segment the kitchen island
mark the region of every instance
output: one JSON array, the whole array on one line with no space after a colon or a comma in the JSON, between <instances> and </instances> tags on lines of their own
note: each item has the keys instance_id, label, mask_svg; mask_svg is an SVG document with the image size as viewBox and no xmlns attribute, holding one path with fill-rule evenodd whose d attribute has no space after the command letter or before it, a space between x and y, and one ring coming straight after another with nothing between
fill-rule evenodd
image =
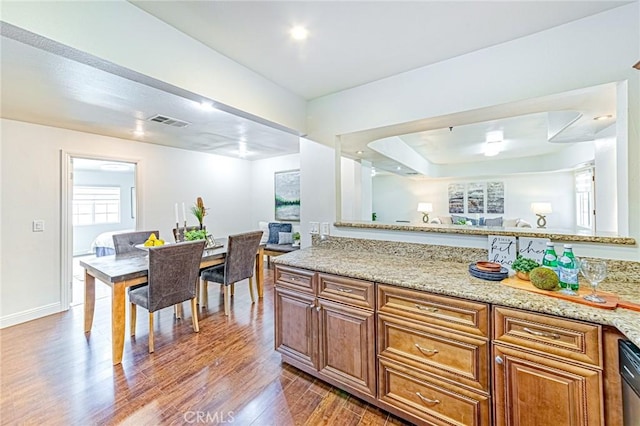
<instances>
[{"instance_id":1,"label":"kitchen island","mask_svg":"<svg viewBox=\"0 0 640 426\"><path fill-rule=\"evenodd\" d=\"M561 424L620 424L619 377L617 373L617 340L624 337L640 345L640 313L625 309L605 310L508 287L500 283L473 278L468 272L469 263L487 258L484 250L385 242L362 242L331 237L330 241L276 258L276 348L282 353L284 361L408 420L420 424L515 424L526 419ZM633 303L640 303L638 264L633 262L610 261L612 272L601 288Z\"/></svg>"}]
</instances>

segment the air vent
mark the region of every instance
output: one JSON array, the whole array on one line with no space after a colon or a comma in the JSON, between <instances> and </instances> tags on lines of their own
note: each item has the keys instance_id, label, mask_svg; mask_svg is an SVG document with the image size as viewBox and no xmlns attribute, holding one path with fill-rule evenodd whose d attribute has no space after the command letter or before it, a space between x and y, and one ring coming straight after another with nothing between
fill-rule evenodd
<instances>
[{"instance_id":1,"label":"air vent","mask_svg":"<svg viewBox=\"0 0 640 426\"><path fill-rule=\"evenodd\" d=\"M182 128L187 126L191 123L177 119L161 115L156 115L152 117L147 120L150 121L160 123L174 127Z\"/></svg>"}]
</instances>

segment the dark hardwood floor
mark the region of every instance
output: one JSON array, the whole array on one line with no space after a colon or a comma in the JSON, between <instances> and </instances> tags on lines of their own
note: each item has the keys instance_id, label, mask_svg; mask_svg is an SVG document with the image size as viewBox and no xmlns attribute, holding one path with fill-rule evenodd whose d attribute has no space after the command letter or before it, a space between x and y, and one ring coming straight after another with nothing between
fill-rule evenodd
<instances>
[{"instance_id":1,"label":"dark hardwood floor","mask_svg":"<svg viewBox=\"0 0 640 426\"><path fill-rule=\"evenodd\" d=\"M245 281L237 285L229 319L223 315L222 298L217 285L209 285L209 309L200 308L200 333L192 332L190 306L185 302L185 319L175 321L172 308L157 312L155 320L155 354L148 354L148 317L146 311L139 309L136 338L126 336L123 363L114 367L111 362L110 298L97 299L93 330L88 334L83 333L83 306L76 306L66 312L0 330L0 424L67 425L116 424L135 425L224 424L251 425L366 425L407 424L399 419L281 362L280 355L274 351L273 314L273 272L265 269L265 298L252 306Z\"/></svg>"}]
</instances>

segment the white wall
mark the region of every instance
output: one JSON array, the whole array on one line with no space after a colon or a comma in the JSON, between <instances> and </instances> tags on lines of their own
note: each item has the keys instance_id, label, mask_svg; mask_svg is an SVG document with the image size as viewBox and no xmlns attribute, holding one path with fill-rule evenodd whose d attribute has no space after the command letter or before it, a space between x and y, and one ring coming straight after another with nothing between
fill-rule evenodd
<instances>
[{"instance_id":1,"label":"white wall","mask_svg":"<svg viewBox=\"0 0 640 426\"><path fill-rule=\"evenodd\" d=\"M92 253L91 244L98 235L104 232L133 229L135 229L135 219L131 214L132 203L131 198L131 187L135 187L135 173L132 171L123 172L115 171L104 171L76 170L74 173L74 185L79 186L120 186L120 221L116 223L84 225L78 225L73 227L73 256L83 254ZM163 237L169 237L169 235Z\"/></svg>"},{"instance_id":2,"label":"white wall","mask_svg":"<svg viewBox=\"0 0 640 426\"><path fill-rule=\"evenodd\" d=\"M632 68L640 48L639 2L624 6L552 29L435 64L311 101L308 106L308 128L309 138L332 146L336 135L521 100L617 81L628 81L628 156L621 159L622 152L618 151L619 160L628 161L628 185L619 185L620 196L628 201L629 235L640 241L640 159L640 138L638 126L640 111L640 73ZM486 238L410 233L381 232L340 228L335 234L346 236L477 247L486 247ZM583 255L632 260L640 260L640 250L636 247L577 244ZM335 176L333 170L316 169L315 181L322 182ZM334 207L328 205L315 215L335 217ZM307 161L302 155L301 165ZM307 195L303 193L303 204Z\"/></svg>"},{"instance_id":3,"label":"white wall","mask_svg":"<svg viewBox=\"0 0 640 426\"><path fill-rule=\"evenodd\" d=\"M252 161L251 194L252 200L251 209L252 225L257 228L259 221L273 221L275 217L274 173L276 172L300 169L300 154L292 154L284 156L261 160ZM294 230L299 231L299 223L294 223Z\"/></svg>"},{"instance_id":4,"label":"white wall","mask_svg":"<svg viewBox=\"0 0 640 426\"><path fill-rule=\"evenodd\" d=\"M2 311L1 325L5 326L59 311L67 308L60 305L61 248L60 213L61 150L81 156L111 158L138 163L139 229L157 228L162 235L170 235L174 224L174 203L184 201L189 207L200 195L210 210L205 219L206 226L216 237L244 231L254 226L251 210L251 165L249 161L148 144L2 119L1 123L1 200L2 206L1 271L0 307ZM31 221L42 218L45 222L45 233L31 233ZM188 214L189 224L196 225L196 219Z\"/></svg>"},{"instance_id":5,"label":"white wall","mask_svg":"<svg viewBox=\"0 0 640 426\"><path fill-rule=\"evenodd\" d=\"M547 215L548 229L575 230L575 212L574 179L572 172L559 172L554 173L529 174L489 177L478 179L409 179L393 175L379 175L373 178L373 209L377 214L379 222L393 223L399 220L406 220L416 223L422 223L422 214L416 211L418 202L432 202L434 209L429 218L452 215L448 212L448 184L453 183L460 183L497 181L504 182L505 194L505 214L480 214L479 216L488 218L499 217L506 219L522 218L535 226L537 218L530 210L531 202L546 201L551 202L554 212ZM460 215L475 218L476 214L460 214Z\"/></svg>"}]
</instances>

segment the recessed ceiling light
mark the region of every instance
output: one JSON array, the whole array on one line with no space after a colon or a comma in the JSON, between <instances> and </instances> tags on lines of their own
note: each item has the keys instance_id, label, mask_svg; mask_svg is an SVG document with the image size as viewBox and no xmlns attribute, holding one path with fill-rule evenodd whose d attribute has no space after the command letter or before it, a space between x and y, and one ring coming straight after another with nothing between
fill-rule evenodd
<instances>
[{"instance_id":1,"label":"recessed ceiling light","mask_svg":"<svg viewBox=\"0 0 640 426\"><path fill-rule=\"evenodd\" d=\"M295 40L303 40L307 39L308 35L308 31L305 27L301 26L295 26L291 28L290 33L291 37Z\"/></svg>"},{"instance_id":2,"label":"recessed ceiling light","mask_svg":"<svg viewBox=\"0 0 640 426\"><path fill-rule=\"evenodd\" d=\"M360 150L356 152L356 154L361 155L364 153L362 150Z\"/></svg>"},{"instance_id":3,"label":"recessed ceiling light","mask_svg":"<svg viewBox=\"0 0 640 426\"><path fill-rule=\"evenodd\" d=\"M600 120L609 119L613 117L611 114L607 114L609 115L604 115L595 117L592 119L596 120Z\"/></svg>"},{"instance_id":4,"label":"recessed ceiling light","mask_svg":"<svg viewBox=\"0 0 640 426\"><path fill-rule=\"evenodd\" d=\"M398 171L402 169L401 166L397 166L396 168Z\"/></svg>"}]
</instances>

